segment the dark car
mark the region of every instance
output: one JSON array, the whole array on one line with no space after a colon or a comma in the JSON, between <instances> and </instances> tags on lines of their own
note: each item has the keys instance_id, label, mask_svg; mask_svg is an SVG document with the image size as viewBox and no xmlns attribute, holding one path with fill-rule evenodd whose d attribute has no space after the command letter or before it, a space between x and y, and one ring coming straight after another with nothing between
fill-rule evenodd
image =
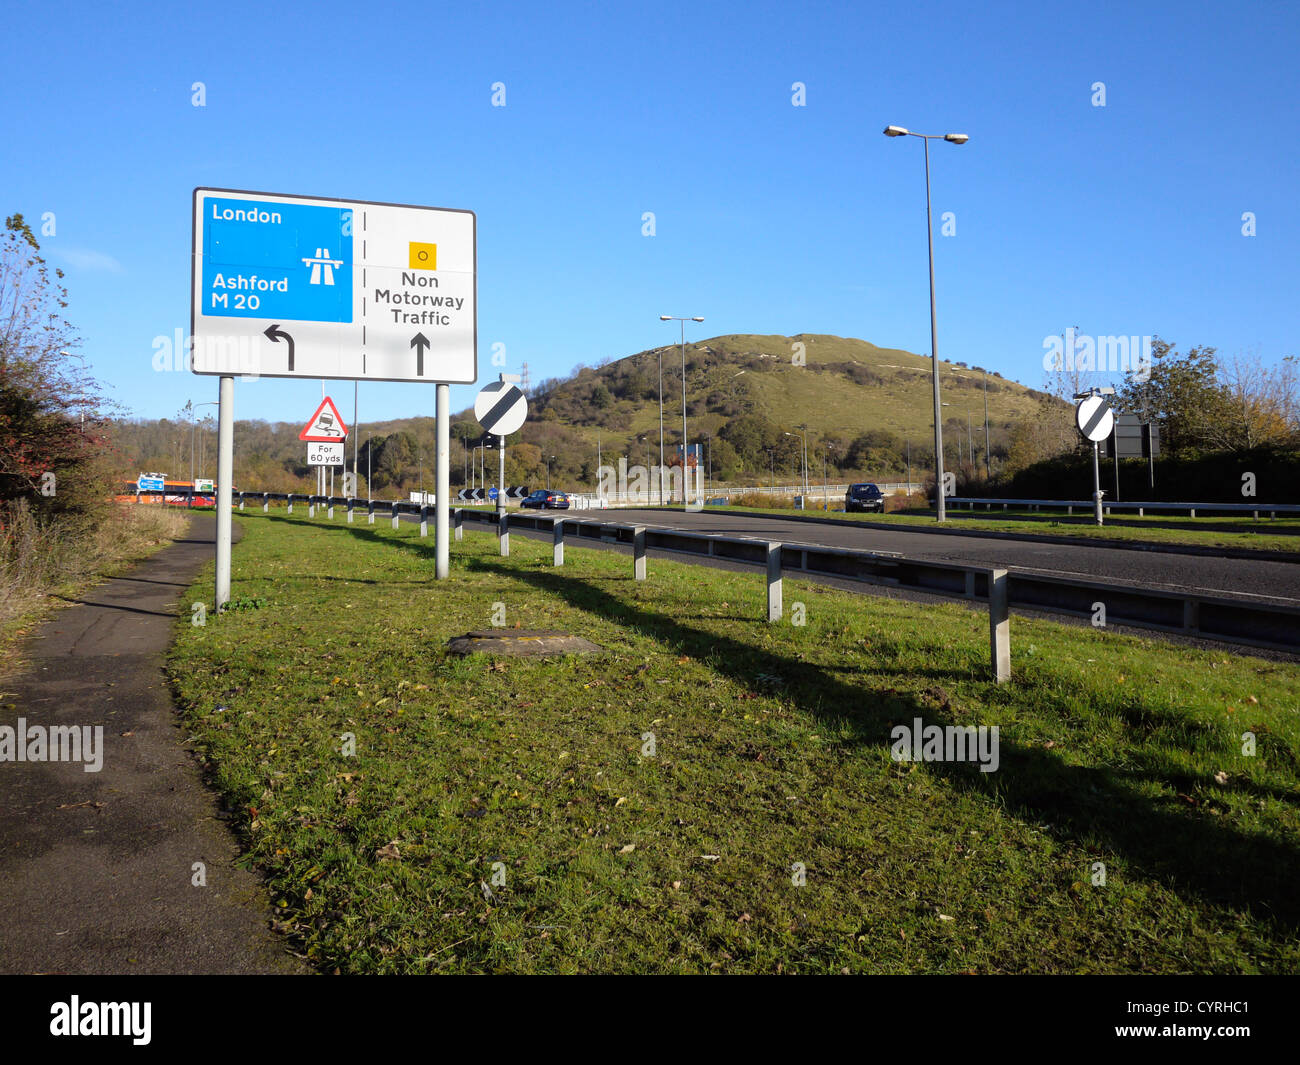
<instances>
[{"instance_id":1,"label":"dark car","mask_svg":"<svg viewBox=\"0 0 1300 1065\"><path fill-rule=\"evenodd\" d=\"M570 497L565 493L539 489L523 499L520 505L524 508L551 509L570 509Z\"/></svg>"},{"instance_id":2,"label":"dark car","mask_svg":"<svg viewBox=\"0 0 1300 1065\"><path fill-rule=\"evenodd\" d=\"M885 497L877 485L869 483L851 484L846 491L845 500L845 512L861 511L865 512L874 511L883 513Z\"/></svg>"}]
</instances>

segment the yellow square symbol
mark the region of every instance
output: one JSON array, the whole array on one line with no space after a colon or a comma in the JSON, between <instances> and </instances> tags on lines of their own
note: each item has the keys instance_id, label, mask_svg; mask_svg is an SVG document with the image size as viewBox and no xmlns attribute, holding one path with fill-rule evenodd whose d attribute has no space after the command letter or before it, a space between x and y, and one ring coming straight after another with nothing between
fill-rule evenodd
<instances>
[{"instance_id":1,"label":"yellow square symbol","mask_svg":"<svg viewBox=\"0 0 1300 1065\"><path fill-rule=\"evenodd\" d=\"M412 269L436 270L437 247L436 243L409 242L409 264Z\"/></svg>"}]
</instances>

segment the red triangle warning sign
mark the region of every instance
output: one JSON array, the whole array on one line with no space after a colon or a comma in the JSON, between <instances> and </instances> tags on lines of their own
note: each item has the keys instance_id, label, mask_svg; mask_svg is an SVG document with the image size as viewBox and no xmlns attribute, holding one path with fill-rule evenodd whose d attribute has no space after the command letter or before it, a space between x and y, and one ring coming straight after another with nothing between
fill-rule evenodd
<instances>
[{"instance_id":1,"label":"red triangle warning sign","mask_svg":"<svg viewBox=\"0 0 1300 1065\"><path fill-rule=\"evenodd\" d=\"M331 399L326 397L299 435L299 440L311 442L327 442L343 440L347 436L348 430Z\"/></svg>"}]
</instances>

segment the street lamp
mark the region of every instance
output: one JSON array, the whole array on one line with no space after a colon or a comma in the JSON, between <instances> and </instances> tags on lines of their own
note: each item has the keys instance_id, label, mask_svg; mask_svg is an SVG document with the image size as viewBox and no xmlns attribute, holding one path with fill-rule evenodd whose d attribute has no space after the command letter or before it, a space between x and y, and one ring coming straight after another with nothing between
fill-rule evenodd
<instances>
[{"instance_id":1,"label":"street lamp","mask_svg":"<svg viewBox=\"0 0 1300 1065\"><path fill-rule=\"evenodd\" d=\"M195 478L195 437L197 422L193 412L199 407L206 406L219 406L218 402L208 402L196 404L189 403L192 426L191 469L191 484L189 496L189 505L192 505L193 497L196 485Z\"/></svg>"},{"instance_id":2,"label":"street lamp","mask_svg":"<svg viewBox=\"0 0 1300 1065\"><path fill-rule=\"evenodd\" d=\"M914 136L922 139L925 147L926 198L927 202L927 235L929 255L932 363L936 476L937 521L942 522L946 520L942 442L942 431L940 411L939 361L937 350L937 319L935 301L929 160L928 145L930 139L941 139L958 145L966 143L969 138L964 134L926 135L913 132L903 127L890 125L883 132L888 137Z\"/></svg>"},{"instance_id":3,"label":"street lamp","mask_svg":"<svg viewBox=\"0 0 1300 1065\"><path fill-rule=\"evenodd\" d=\"M807 424L796 426L802 433L802 441L801 450L803 474L803 489L806 497L808 490L808 477L807 444L806 436ZM794 436L795 434L784 431L783 435L788 436Z\"/></svg>"},{"instance_id":4,"label":"street lamp","mask_svg":"<svg viewBox=\"0 0 1300 1065\"><path fill-rule=\"evenodd\" d=\"M683 506L688 502L687 445L686 374L686 367L684 349L684 321L703 322L703 318L698 316L684 317L661 315L660 321L678 320L681 324L680 346L682 363L682 437L682 464ZM662 448L663 431L662 418L662 367L661 369L661 406L660 410L661 452L661 467L663 461Z\"/></svg>"}]
</instances>

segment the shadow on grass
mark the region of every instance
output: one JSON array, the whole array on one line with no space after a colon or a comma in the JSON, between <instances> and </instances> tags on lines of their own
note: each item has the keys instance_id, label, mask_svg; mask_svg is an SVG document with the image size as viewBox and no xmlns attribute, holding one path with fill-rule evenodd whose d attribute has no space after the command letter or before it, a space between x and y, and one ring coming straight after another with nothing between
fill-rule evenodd
<instances>
[{"instance_id":1,"label":"shadow on grass","mask_svg":"<svg viewBox=\"0 0 1300 1065\"><path fill-rule=\"evenodd\" d=\"M1071 765L1044 749L1011 743L1001 734L999 771L981 774L972 764L929 762L927 769L955 789L982 796L1026 822L1042 826L1061 839L1083 847L1115 850L1146 876L1161 879L1181 893L1195 895L1209 904L1246 910L1293 933L1300 928L1300 850L1275 838L1239 831L1175 796L1154 799L1141 793L1143 785L1189 786L1180 770L1172 778L1159 771ZM574 574L573 570L523 569L491 556L460 562L460 568L519 581L562 599L572 607L639 630L677 653L708 659L712 669L752 688L758 673L782 677L781 695L813 718L851 730L854 744L890 747L890 729L920 716L926 725L967 725L911 694L888 688L884 675L849 686L830 669L701 629L619 598L615 591L634 582L595 580ZM369 528L331 527L433 558L433 542L379 535ZM1162 733L1172 722L1150 713L1146 721ZM968 676L959 670L933 671L935 677ZM1275 796L1294 803L1294 792Z\"/></svg>"}]
</instances>

